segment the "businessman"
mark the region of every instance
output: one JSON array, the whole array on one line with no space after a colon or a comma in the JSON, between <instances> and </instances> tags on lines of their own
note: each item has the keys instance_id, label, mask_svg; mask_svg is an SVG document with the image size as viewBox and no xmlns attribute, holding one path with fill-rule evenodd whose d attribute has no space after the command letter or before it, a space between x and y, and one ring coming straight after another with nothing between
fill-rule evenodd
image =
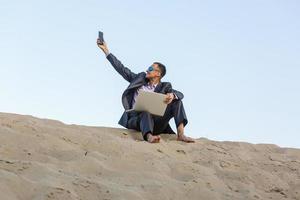
<instances>
[{"instance_id":1,"label":"businessman","mask_svg":"<svg viewBox=\"0 0 300 200\"><path fill-rule=\"evenodd\" d=\"M158 143L160 140L160 134L163 133L176 134L172 129L169 124L170 119L174 117L177 130L177 140L185 142L195 142L193 138L187 137L184 133L184 128L188 122L182 101L184 95L180 92L172 88L171 82L162 82L161 80L166 73L166 67L162 64L158 62L154 62L147 70L146 72L141 72L137 74L133 72L122 64L109 50L105 42L101 43L99 39L97 41L97 46L102 50L113 67L123 78L129 82L129 85L122 95L122 103L125 110L131 109L135 103L138 93L142 90L166 94L165 104L168 104L164 116L155 116L147 112L124 112L119 122L119 124L127 128L136 130L142 132L143 139L151 143Z\"/></svg>"}]
</instances>

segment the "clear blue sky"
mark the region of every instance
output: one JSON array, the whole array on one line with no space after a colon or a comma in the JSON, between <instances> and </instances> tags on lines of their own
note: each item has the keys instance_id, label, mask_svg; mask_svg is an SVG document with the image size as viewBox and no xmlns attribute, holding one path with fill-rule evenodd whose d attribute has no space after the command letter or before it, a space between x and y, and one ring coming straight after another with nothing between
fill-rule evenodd
<instances>
[{"instance_id":1,"label":"clear blue sky","mask_svg":"<svg viewBox=\"0 0 300 200\"><path fill-rule=\"evenodd\" d=\"M104 55L96 45L97 31L102 30L111 52L117 56L126 66L137 72L143 71L154 61L159 61L167 65L167 74L164 80L171 82L174 88L185 93L184 103L189 120L186 130L186 134L195 138L204 137L214 140L244 141L254 143L273 143L283 146L300 148L300 38L300 2L295 0L201 1L113 1L88 0L84 1L73 0L65 1L28 1L0 0L0 96L0 111L33 115L38 117L56 119L68 123L102 126L120 127L117 123L123 111L121 103L121 95L128 83L114 71Z\"/></svg>"}]
</instances>

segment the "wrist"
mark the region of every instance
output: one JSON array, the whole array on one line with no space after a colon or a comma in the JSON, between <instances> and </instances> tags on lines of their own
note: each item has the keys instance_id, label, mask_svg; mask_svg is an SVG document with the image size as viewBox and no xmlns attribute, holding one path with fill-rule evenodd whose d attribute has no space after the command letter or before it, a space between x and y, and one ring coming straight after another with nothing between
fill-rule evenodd
<instances>
[{"instance_id":1,"label":"wrist","mask_svg":"<svg viewBox=\"0 0 300 200\"><path fill-rule=\"evenodd\" d=\"M107 57L110 53L109 50L103 50L104 53Z\"/></svg>"}]
</instances>

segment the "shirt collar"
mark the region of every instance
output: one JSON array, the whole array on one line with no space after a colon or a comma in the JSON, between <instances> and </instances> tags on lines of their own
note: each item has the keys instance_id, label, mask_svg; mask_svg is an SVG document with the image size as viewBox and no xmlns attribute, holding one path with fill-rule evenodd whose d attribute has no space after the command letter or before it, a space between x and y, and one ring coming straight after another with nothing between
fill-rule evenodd
<instances>
[{"instance_id":1,"label":"shirt collar","mask_svg":"<svg viewBox=\"0 0 300 200\"><path fill-rule=\"evenodd\" d=\"M159 83L152 85L151 86L149 81L147 84L147 86L150 86L156 88L156 87Z\"/></svg>"}]
</instances>

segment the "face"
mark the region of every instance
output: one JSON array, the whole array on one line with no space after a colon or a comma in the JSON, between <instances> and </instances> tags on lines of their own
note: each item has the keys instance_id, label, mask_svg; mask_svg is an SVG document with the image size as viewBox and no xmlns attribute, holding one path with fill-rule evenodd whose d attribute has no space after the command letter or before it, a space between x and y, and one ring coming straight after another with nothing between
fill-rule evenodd
<instances>
[{"instance_id":1,"label":"face","mask_svg":"<svg viewBox=\"0 0 300 200\"><path fill-rule=\"evenodd\" d=\"M159 68L157 64L152 64L147 70L146 78L150 78L161 77L161 73Z\"/></svg>"}]
</instances>

